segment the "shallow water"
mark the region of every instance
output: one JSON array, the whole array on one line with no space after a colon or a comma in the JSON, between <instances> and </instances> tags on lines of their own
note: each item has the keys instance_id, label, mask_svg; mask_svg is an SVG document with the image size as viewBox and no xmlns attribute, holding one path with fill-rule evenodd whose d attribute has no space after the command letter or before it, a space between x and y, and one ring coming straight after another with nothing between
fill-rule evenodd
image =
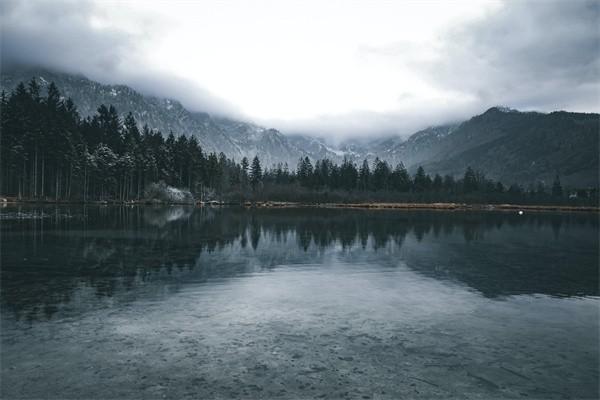
<instances>
[{"instance_id":1,"label":"shallow water","mask_svg":"<svg viewBox=\"0 0 600 400\"><path fill-rule=\"evenodd\" d=\"M1 208L1 398L391 398L598 398L599 355L598 215L574 214L530 214L297 209L267 210L121 207Z\"/></svg>"}]
</instances>

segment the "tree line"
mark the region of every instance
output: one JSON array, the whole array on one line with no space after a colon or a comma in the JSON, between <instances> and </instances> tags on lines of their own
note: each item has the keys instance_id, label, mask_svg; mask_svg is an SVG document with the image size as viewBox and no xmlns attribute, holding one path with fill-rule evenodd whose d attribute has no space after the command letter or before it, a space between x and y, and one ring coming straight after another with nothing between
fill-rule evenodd
<instances>
[{"instance_id":1,"label":"tree line","mask_svg":"<svg viewBox=\"0 0 600 400\"><path fill-rule=\"evenodd\" d=\"M459 199L477 201L534 200L557 201L566 198L558 176L550 188L540 185L526 190L517 185L506 186L468 167L462 177L430 175L420 166L412 177L402 163L393 166L377 158L371 164L365 159L359 166L347 158L339 165L328 159L314 161L302 156L294 169L280 163L265 169L257 156L250 160L245 157L238 163L221 153L206 153L194 136L176 135L171 131L166 135L145 125L141 129L131 112L122 118L113 106L100 105L94 116L82 118L72 100L62 96L54 83L49 84L44 96L36 80L26 83L20 82L8 96L3 90L0 96L1 157L0 194L26 199L80 200L112 200L123 201L144 199L144 190L152 183L162 181L171 186L188 189L199 198L238 201L257 199L299 201L387 200L418 201L446 201Z\"/></svg>"},{"instance_id":2,"label":"tree line","mask_svg":"<svg viewBox=\"0 0 600 400\"><path fill-rule=\"evenodd\" d=\"M387 161L377 158L371 163L364 159L359 166L346 158L339 166L328 159L318 160L313 164L307 156L299 159L295 172L290 172L286 166L278 165L264 174L262 181L264 186L263 192L267 192L266 199L284 199L291 197L280 190L283 188L292 189L296 199L311 201L422 201L500 202L519 201L526 203L545 202L555 203L568 200L566 193L557 174L551 186L547 187L542 183L526 188L516 184L506 186L502 182L487 178L483 173L468 167L459 179L450 175L428 174L420 166L412 176L402 162L392 167ZM579 197L586 198L593 195L595 191L580 191Z\"/></svg>"},{"instance_id":3,"label":"tree line","mask_svg":"<svg viewBox=\"0 0 600 400\"><path fill-rule=\"evenodd\" d=\"M26 85L20 82L8 97L3 91L0 96L2 140L1 145L2 186L0 193L28 199L130 200L143 198L144 190L151 182L164 181L173 186L189 188L195 192L205 187L221 190L225 181L241 167L228 159L223 154L205 153L195 137L176 136L171 132L166 135L145 125L141 130L131 112L122 120L114 107L101 105L93 117L81 118L72 100L63 98L54 83L49 84L46 96L41 96L39 84L33 79Z\"/></svg>"}]
</instances>

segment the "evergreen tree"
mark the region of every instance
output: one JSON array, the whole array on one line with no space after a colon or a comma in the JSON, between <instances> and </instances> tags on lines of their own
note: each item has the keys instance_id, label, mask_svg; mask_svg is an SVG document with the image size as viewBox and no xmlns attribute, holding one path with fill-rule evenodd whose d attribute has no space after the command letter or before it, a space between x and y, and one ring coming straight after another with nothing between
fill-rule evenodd
<instances>
[{"instance_id":1,"label":"evergreen tree","mask_svg":"<svg viewBox=\"0 0 600 400\"><path fill-rule=\"evenodd\" d=\"M206 165L206 175L207 173L206 184L211 188L217 188L217 185L220 180L221 171L220 171L218 158L215 153L210 153L208 157Z\"/></svg>"},{"instance_id":2,"label":"evergreen tree","mask_svg":"<svg viewBox=\"0 0 600 400\"><path fill-rule=\"evenodd\" d=\"M262 181L262 170L260 162L258 156L255 156L252 162L250 180L253 190L255 190L259 186Z\"/></svg>"},{"instance_id":3,"label":"evergreen tree","mask_svg":"<svg viewBox=\"0 0 600 400\"><path fill-rule=\"evenodd\" d=\"M463 189L464 193L470 193L478 190L478 181L477 176L472 168L469 166L466 170L463 179Z\"/></svg>"},{"instance_id":4,"label":"evergreen tree","mask_svg":"<svg viewBox=\"0 0 600 400\"><path fill-rule=\"evenodd\" d=\"M374 190L386 190L388 189L391 172L388 163L377 158L374 160L374 165L372 177L372 186Z\"/></svg>"},{"instance_id":5,"label":"evergreen tree","mask_svg":"<svg viewBox=\"0 0 600 400\"><path fill-rule=\"evenodd\" d=\"M249 162L247 157L243 157L241 161L241 168L243 176L246 180L248 178L248 174Z\"/></svg>"},{"instance_id":6,"label":"evergreen tree","mask_svg":"<svg viewBox=\"0 0 600 400\"><path fill-rule=\"evenodd\" d=\"M454 177L453 177L449 175L445 175L444 177L443 184L443 188L444 192L449 193L454 193L455 191L456 183Z\"/></svg>"},{"instance_id":7,"label":"evergreen tree","mask_svg":"<svg viewBox=\"0 0 600 400\"><path fill-rule=\"evenodd\" d=\"M542 183L544 182L538 182L536 186L535 193L538 196L545 196L546 194L546 189L544 184Z\"/></svg>"},{"instance_id":8,"label":"evergreen tree","mask_svg":"<svg viewBox=\"0 0 600 400\"><path fill-rule=\"evenodd\" d=\"M367 161L368 160L363 160L363 162L358 174L359 188L364 191L369 190L370 188L370 180L371 176L369 165Z\"/></svg>"},{"instance_id":9,"label":"evergreen tree","mask_svg":"<svg viewBox=\"0 0 600 400\"><path fill-rule=\"evenodd\" d=\"M190 159L188 165L188 186L191 191L195 192L198 186L198 185L203 186L202 173L204 169L204 161L205 161L203 152L195 136L191 136L188 142L189 148L189 155Z\"/></svg>"},{"instance_id":10,"label":"evergreen tree","mask_svg":"<svg viewBox=\"0 0 600 400\"><path fill-rule=\"evenodd\" d=\"M116 152L121 151L122 147L122 140L120 127L121 125L120 119L116 110L111 104L109 107L102 105L98 108L96 115L92 118L92 124L94 132L94 136L96 136L94 146L98 143L103 143Z\"/></svg>"},{"instance_id":11,"label":"evergreen tree","mask_svg":"<svg viewBox=\"0 0 600 400\"><path fill-rule=\"evenodd\" d=\"M439 174L435 174L432 185L432 188L434 192L439 192L441 191L443 186L443 182L442 178Z\"/></svg>"},{"instance_id":12,"label":"evergreen tree","mask_svg":"<svg viewBox=\"0 0 600 400\"><path fill-rule=\"evenodd\" d=\"M58 110L60 103L60 93L54 82L51 82L49 86L45 103L51 111L55 111ZM38 89L38 93L39 95L39 91Z\"/></svg>"},{"instance_id":13,"label":"evergreen tree","mask_svg":"<svg viewBox=\"0 0 600 400\"><path fill-rule=\"evenodd\" d=\"M40 88L35 78L32 78L29 83L28 86L28 91L33 101L38 103L41 101L40 92ZM53 89L56 89L55 85Z\"/></svg>"},{"instance_id":14,"label":"evergreen tree","mask_svg":"<svg viewBox=\"0 0 600 400\"><path fill-rule=\"evenodd\" d=\"M402 162L399 162L396 166L392 174L392 188L397 191L404 192L409 192L411 185L411 179L409 174L407 170Z\"/></svg>"},{"instance_id":15,"label":"evergreen tree","mask_svg":"<svg viewBox=\"0 0 600 400\"><path fill-rule=\"evenodd\" d=\"M197 139L170 132L167 136L145 125L141 131L132 113L128 113L122 120L113 105L100 105L95 115L82 119L71 99L64 100L56 86L51 82L45 95L41 94L38 82L33 78L28 84L20 82L10 94L0 93L0 188L2 194L28 198L96 200L100 199L127 200L140 197L150 183L161 181L173 186L186 187L196 193L224 196L240 193L249 180L254 190L265 184L261 195L296 200L297 181L303 187L300 194L306 200L320 201L325 196L348 196L339 191L357 191L348 197L354 199L374 199L395 201L398 192L406 193L397 199L417 201L433 197L420 195L433 193L443 201L458 201L466 193L465 201L545 201L547 190L542 184L531 185L527 193L517 185L511 185L507 190L502 183L491 180L469 167L458 182L450 175L442 177L437 173L433 180L420 166L412 180L403 164L399 163L392 172L387 161L376 159L371 169L366 159L358 170L353 162L346 158L338 165L328 159L317 160L314 165L308 157L300 158L296 172L291 172L286 164L275 164L272 169L263 171L258 156L250 163L245 156L238 165L223 154L205 154ZM554 198L560 198L564 195L558 173L550 189ZM589 190L579 190L581 200L592 196ZM365 193L374 189L381 193ZM407 194L411 190L419 194Z\"/></svg>"},{"instance_id":16,"label":"evergreen tree","mask_svg":"<svg viewBox=\"0 0 600 400\"><path fill-rule=\"evenodd\" d=\"M431 183L431 179L426 175L423 167L419 166L413 180L413 188L415 192L425 192L429 187Z\"/></svg>"},{"instance_id":17,"label":"evergreen tree","mask_svg":"<svg viewBox=\"0 0 600 400\"><path fill-rule=\"evenodd\" d=\"M138 145L141 139L141 135L136 121L134 117L130 111L125 118L123 124L123 134L125 141L126 147L134 147Z\"/></svg>"},{"instance_id":18,"label":"evergreen tree","mask_svg":"<svg viewBox=\"0 0 600 400\"><path fill-rule=\"evenodd\" d=\"M340 185L343 189L347 190L351 190L355 189L357 184L358 178L358 172L355 165L351 161L345 158L339 170L339 175ZM336 169L334 164L329 161L330 181L332 180L331 177L333 175L333 171Z\"/></svg>"},{"instance_id":19,"label":"evergreen tree","mask_svg":"<svg viewBox=\"0 0 600 400\"><path fill-rule=\"evenodd\" d=\"M562 197L563 193L563 189L558 174L556 174L552 187L552 196L557 197Z\"/></svg>"},{"instance_id":20,"label":"evergreen tree","mask_svg":"<svg viewBox=\"0 0 600 400\"><path fill-rule=\"evenodd\" d=\"M504 185L500 182L496 182L495 186L495 190L493 190L497 193L503 193L505 190Z\"/></svg>"},{"instance_id":21,"label":"evergreen tree","mask_svg":"<svg viewBox=\"0 0 600 400\"><path fill-rule=\"evenodd\" d=\"M299 181L302 186L310 187L312 183L313 175L313 167L311 162L308 157L303 157L305 158L300 158L298 165L297 176Z\"/></svg>"}]
</instances>

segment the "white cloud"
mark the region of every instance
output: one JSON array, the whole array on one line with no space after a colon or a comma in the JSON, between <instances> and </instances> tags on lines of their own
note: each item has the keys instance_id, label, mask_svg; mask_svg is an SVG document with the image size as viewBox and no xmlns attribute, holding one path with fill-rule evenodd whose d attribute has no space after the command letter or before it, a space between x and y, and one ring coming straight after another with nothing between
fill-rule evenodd
<instances>
[{"instance_id":1,"label":"white cloud","mask_svg":"<svg viewBox=\"0 0 600 400\"><path fill-rule=\"evenodd\" d=\"M328 136L369 135L385 133L407 134L426 125L469 116L497 103L524 109L598 111L599 82L599 3L592 1L448 2L360 1L168 1L118 2L2 2L3 58L32 62L83 73L100 80L127 83L145 92L179 98L188 108L239 115L289 131L302 130Z\"/></svg>"}]
</instances>

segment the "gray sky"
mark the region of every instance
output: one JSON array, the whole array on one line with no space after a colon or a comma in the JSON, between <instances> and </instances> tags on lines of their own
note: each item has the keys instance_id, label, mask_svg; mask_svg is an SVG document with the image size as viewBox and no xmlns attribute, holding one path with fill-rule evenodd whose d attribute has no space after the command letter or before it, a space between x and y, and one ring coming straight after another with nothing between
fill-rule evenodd
<instances>
[{"instance_id":1,"label":"gray sky","mask_svg":"<svg viewBox=\"0 0 600 400\"><path fill-rule=\"evenodd\" d=\"M5 67L14 62L35 64L83 74L103 82L127 84L145 93L176 98L189 108L244 118L289 132L304 132L334 138L395 133L403 136L428 125L467 118L497 104L525 110L598 112L600 108L600 1L460 1L452 2L382 1L86 1L25 1L3 0L1 4L2 62Z\"/></svg>"}]
</instances>

